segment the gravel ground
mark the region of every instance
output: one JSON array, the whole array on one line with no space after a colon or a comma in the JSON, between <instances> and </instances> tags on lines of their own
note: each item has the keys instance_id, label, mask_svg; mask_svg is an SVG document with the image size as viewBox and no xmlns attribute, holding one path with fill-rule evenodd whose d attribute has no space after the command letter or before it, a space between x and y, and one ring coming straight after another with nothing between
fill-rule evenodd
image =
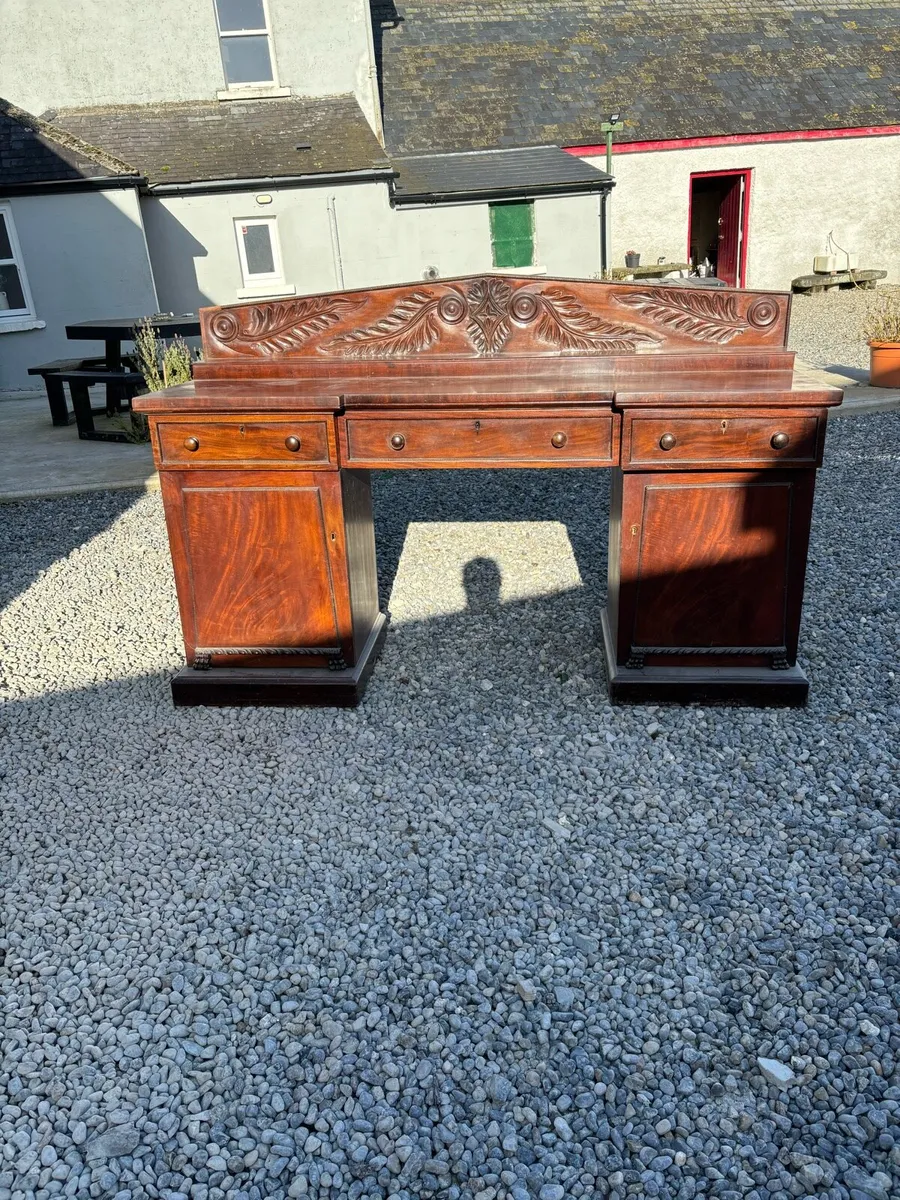
<instances>
[{"instance_id":1,"label":"gravel ground","mask_svg":"<svg viewBox=\"0 0 900 1200\"><path fill-rule=\"evenodd\" d=\"M869 348L859 329L868 309L876 297L888 292L900 292L900 289L880 287L874 291L859 289L836 290L816 296L795 295L792 299L789 347L797 351L799 359L818 367L842 366L866 373L863 382L867 382L869 365Z\"/></svg>"},{"instance_id":2,"label":"gravel ground","mask_svg":"<svg viewBox=\"0 0 900 1200\"><path fill-rule=\"evenodd\" d=\"M181 659L160 498L105 494L2 508L0 761L4 1058L0 1064L0 1200L51 1196L212 1200L307 1196L458 1200L558 1200L598 1196L882 1200L900 1194L900 1045L897 859L897 577L900 414L834 423L814 519L803 651L813 690L808 709L608 708L598 650L588 647L602 593L608 472L400 473L376 478L384 577L396 621L361 710L171 710L167 679ZM458 525L488 516L467 542Z\"/></svg>"}]
</instances>

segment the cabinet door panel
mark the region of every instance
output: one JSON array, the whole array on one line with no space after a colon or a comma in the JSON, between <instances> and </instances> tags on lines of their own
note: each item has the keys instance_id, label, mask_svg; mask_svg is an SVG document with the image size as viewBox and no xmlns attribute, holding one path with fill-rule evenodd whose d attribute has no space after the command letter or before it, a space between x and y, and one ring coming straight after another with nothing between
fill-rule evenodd
<instances>
[{"instance_id":1,"label":"cabinet door panel","mask_svg":"<svg viewBox=\"0 0 900 1200\"><path fill-rule=\"evenodd\" d=\"M705 651L715 656L730 648L737 652L732 657L763 655L783 647L782 657L795 661L814 480L813 471L619 475L614 492L614 521L619 537L617 552L610 555L610 611L616 615L618 661L626 662L634 651L663 654L666 648L687 653L693 662Z\"/></svg>"},{"instance_id":2,"label":"cabinet door panel","mask_svg":"<svg viewBox=\"0 0 900 1200\"><path fill-rule=\"evenodd\" d=\"M352 648L339 474L306 472L289 481L284 474L166 473L163 483L188 655L195 650L235 649Z\"/></svg>"}]
</instances>

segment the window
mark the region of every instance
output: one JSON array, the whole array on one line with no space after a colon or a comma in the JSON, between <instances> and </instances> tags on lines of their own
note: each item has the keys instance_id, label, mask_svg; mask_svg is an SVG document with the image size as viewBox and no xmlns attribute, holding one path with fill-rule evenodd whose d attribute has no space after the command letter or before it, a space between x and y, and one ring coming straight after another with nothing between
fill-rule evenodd
<instances>
[{"instance_id":1,"label":"window","mask_svg":"<svg viewBox=\"0 0 900 1200\"><path fill-rule=\"evenodd\" d=\"M493 266L503 268L525 267L534 265L534 224L533 201L498 203L489 205Z\"/></svg>"},{"instance_id":2,"label":"window","mask_svg":"<svg viewBox=\"0 0 900 1200\"><path fill-rule=\"evenodd\" d=\"M0 327L6 322L34 317L31 298L13 223L11 210L9 206L0 205Z\"/></svg>"},{"instance_id":3,"label":"window","mask_svg":"<svg viewBox=\"0 0 900 1200\"><path fill-rule=\"evenodd\" d=\"M275 218L238 220L235 223L240 261L245 287L264 287L269 283L278 283L284 280L278 244Z\"/></svg>"},{"instance_id":4,"label":"window","mask_svg":"<svg viewBox=\"0 0 900 1200\"><path fill-rule=\"evenodd\" d=\"M221 52L226 83L229 88L240 88L275 83L271 38L265 0L215 0Z\"/></svg>"}]
</instances>

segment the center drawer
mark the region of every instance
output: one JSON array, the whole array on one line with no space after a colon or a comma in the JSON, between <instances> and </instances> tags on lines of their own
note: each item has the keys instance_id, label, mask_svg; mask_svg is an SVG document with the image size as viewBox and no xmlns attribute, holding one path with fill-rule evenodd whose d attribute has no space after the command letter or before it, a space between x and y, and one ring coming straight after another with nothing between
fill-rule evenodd
<instances>
[{"instance_id":1,"label":"center drawer","mask_svg":"<svg viewBox=\"0 0 900 1200\"><path fill-rule=\"evenodd\" d=\"M608 410L540 410L525 415L478 411L443 410L441 414L411 410L391 415L349 415L338 420L342 462L346 465L377 468L609 466L617 462L619 417Z\"/></svg>"},{"instance_id":2,"label":"center drawer","mask_svg":"<svg viewBox=\"0 0 900 1200\"><path fill-rule=\"evenodd\" d=\"M334 455L329 435L331 422L323 419L294 418L286 421L238 420L160 420L156 427L156 443L160 464L183 467L202 466L254 467L305 464L325 465L333 461Z\"/></svg>"}]
</instances>

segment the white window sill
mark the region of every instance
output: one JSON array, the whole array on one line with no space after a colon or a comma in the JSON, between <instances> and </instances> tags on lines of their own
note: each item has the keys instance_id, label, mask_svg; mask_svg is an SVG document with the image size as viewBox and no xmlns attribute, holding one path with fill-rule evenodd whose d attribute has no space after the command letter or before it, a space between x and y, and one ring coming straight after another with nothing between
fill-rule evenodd
<instances>
[{"instance_id":1,"label":"white window sill","mask_svg":"<svg viewBox=\"0 0 900 1200\"><path fill-rule=\"evenodd\" d=\"M290 96L292 92L290 87L279 87L274 85L257 85L245 87L236 87L218 91L216 95L218 101L233 101L272 98L281 98Z\"/></svg>"},{"instance_id":2,"label":"white window sill","mask_svg":"<svg viewBox=\"0 0 900 1200\"><path fill-rule=\"evenodd\" d=\"M276 284L269 287L258 286L241 289L237 291L237 298L241 300L246 299L258 299L286 297L296 295L296 289L294 285Z\"/></svg>"},{"instance_id":3,"label":"white window sill","mask_svg":"<svg viewBox=\"0 0 900 1200\"><path fill-rule=\"evenodd\" d=\"M538 266L507 268L492 267L489 273L496 274L520 275L529 276L546 276L547 272L547 268Z\"/></svg>"},{"instance_id":4,"label":"white window sill","mask_svg":"<svg viewBox=\"0 0 900 1200\"><path fill-rule=\"evenodd\" d=\"M46 322L30 316L23 316L12 318L4 318L0 314L0 333L8 333L42 329L46 328Z\"/></svg>"}]
</instances>

